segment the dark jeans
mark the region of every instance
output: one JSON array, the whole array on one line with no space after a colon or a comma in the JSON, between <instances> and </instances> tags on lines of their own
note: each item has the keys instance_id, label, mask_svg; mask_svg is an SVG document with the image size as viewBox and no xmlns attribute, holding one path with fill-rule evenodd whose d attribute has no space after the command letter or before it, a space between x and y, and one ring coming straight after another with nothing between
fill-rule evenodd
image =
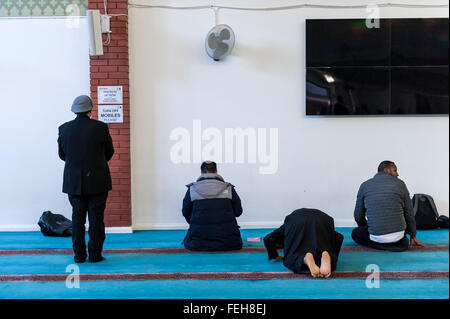
<instances>
[{"instance_id":1,"label":"dark jeans","mask_svg":"<svg viewBox=\"0 0 450 319\"><path fill-rule=\"evenodd\" d=\"M391 251L395 252L399 252L407 250L409 245L409 242L406 236L401 239L400 241L392 243L378 243L370 240L370 236L368 230L368 226L359 226L352 231L352 237L355 242L361 245L369 247L374 249Z\"/></svg>"},{"instance_id":2,"label":"dark jeans","mask_svg":"<svg viewBox=\"0 0 450 319\"><path fill-rule=\"evenodd\" d=\"M104 213L108 192L92 195L84 195L80 196L76 195L68 195L71 204L73 209L72 218L72 238L74 254L76 259L84 259L88 256L86 255L85 230L86 216L88 212L89 226L89 241L88 245L89 257L90 260L97 260L101 258L102 249L105 238Z\"/></svg>"}]
</instances>

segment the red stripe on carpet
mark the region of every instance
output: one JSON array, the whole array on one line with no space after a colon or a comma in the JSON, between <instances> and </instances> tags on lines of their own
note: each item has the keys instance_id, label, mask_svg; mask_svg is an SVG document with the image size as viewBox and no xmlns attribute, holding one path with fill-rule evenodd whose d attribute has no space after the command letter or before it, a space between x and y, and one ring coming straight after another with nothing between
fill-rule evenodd
<instances>
[{"instance_id":1,"label":"red stripe on carpet","mask_svg":"<svg viewBox=\"0 0 450 319\"><path fill-rule=\"evenodd\" d=\"M123 273L95 274L80 274L79 281L124 281L147 280L256 280L279 279L311 279L310 274L296 274L289 272L224 272L222 273L131 273L127 274ZM379 279L424 279L445 278L449 277L449 271L381 271ZM58 281L66 281L70 275L73 280L73 274L29 274L25 275L0 275L0 282L25 281L53 282ZM338 271L333 273L330 278L359 279L366 279L370 273L362 271Z\"/></svg>"},{"instance_id":2,"label":"red stripe on carpet","mask_svg":"<svg viewBox=\"0 0 450 319\"><path fill-rule=\"evenodd\" d=\"M127 248L123 249L104 249L103 254L117 254L150 253L160 254L165 253L171 254L182 253L224 253L226 252L195 252L182 248ZM17 250L0 250L0 255L55 255L53 254L69 255L73 254L73 249L19 249ZM449 245L429 245L431 246L421 247L416 246L408 250L410 251L449 251ZM343 246L340 252L380 251L371 248L360 246ZM225 253L266 252L264 247L246 247L240 250L228 251Z\"/></svg>"}]
</instances>

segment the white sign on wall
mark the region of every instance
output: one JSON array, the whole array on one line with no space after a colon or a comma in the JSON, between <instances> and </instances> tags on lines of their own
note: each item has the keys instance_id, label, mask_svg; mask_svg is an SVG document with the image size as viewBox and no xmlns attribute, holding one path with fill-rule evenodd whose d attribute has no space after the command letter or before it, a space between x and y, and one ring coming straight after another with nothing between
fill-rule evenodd
<instances>
[{"instance_id":1,"label":"white sign on wall","mask_svg":"<svg viewBox=\"0 0 450 319\"><path fill-rule=\"evenodd\" d=\"M98 104L123 104L123 87L121 86L98 86Z\"/></svg>"},{"instance_id":2,"label":"white sign on wall","mask_svg":"<svg viewBox=\"0 0 450 319\"><path fill-rule=\"evenodd\" d=\"M98 120L107 123L123 123L123 105L98 105Z\"/></svg>"}]
</instances>

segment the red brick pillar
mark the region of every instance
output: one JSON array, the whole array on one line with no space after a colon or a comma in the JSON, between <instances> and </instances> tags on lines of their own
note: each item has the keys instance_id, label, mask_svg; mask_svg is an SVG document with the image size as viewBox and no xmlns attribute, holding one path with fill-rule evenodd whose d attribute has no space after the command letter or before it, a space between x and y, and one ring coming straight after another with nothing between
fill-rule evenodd
<instances>
[{"instance_id":1,"label":"red brick pillar","mask_svg":"<svg viewBox=\"0 0 450 319\"><path fill-rule=\"evenodd\" d=\"M112 190L109 195L105 212L105 227L131 227L131 196L130 161L130 133L129 100L129 80L128 45L128 16L112 16L110 20L110 25L112 33L110 35L110 44L103 46L104 54L101 56L90 56L90 84L91 96L94 103L93 118L97 118L98 112L97 86L123 86L123 123L108 124L115 150L115 154L109 163L112 180ZM107 14L128 14L127 0L107 0ZM105 13L103 0L88 0L88 9L92 10L99 9L101 15ZM104 33L103 41L107 40Z\"/></svg>"}]
</instances>

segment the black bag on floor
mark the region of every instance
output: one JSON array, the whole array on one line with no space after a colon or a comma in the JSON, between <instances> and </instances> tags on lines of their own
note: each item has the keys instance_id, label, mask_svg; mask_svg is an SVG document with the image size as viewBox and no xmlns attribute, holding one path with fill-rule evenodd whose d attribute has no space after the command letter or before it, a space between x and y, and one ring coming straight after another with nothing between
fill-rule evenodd
<instances>
[{"instance_id":1,"label":"black bag on floor","mask_svg":"<svg viewBox=\"0 0 450 319\"><path fill-rule=\"evenodd\" d=\"M45 211L40 218L38 224L40 227L42 233L46 236L50 236L65 237L72 236L72 222L68 219L62 215L58 214L54 214L49 211Z\"/></svg>"},{"instance_id":2,"label":"black bag on floor","mask_svg":"<svg viewBox=\"0 0 450 319\"><path fill-rule=\"evenodd\" d=\"M446 215L441 215L438 219L438 221L437 219L440 228L444 228L448 229L449 227L449 217L445 216Z\"/></svg>"},{"instance_id":3,"label":"black bag on floor","mask_svg":"<svg viewBox=\"0 0 450 319\"><path fill-rule=\"evenodd\" d=\"M422 194L414 194L412 201L417 229L427 230L428 229L435 229L439 227L438 219L439 215L433 199L430 195Z\"/></svg>"}]
</instances>

